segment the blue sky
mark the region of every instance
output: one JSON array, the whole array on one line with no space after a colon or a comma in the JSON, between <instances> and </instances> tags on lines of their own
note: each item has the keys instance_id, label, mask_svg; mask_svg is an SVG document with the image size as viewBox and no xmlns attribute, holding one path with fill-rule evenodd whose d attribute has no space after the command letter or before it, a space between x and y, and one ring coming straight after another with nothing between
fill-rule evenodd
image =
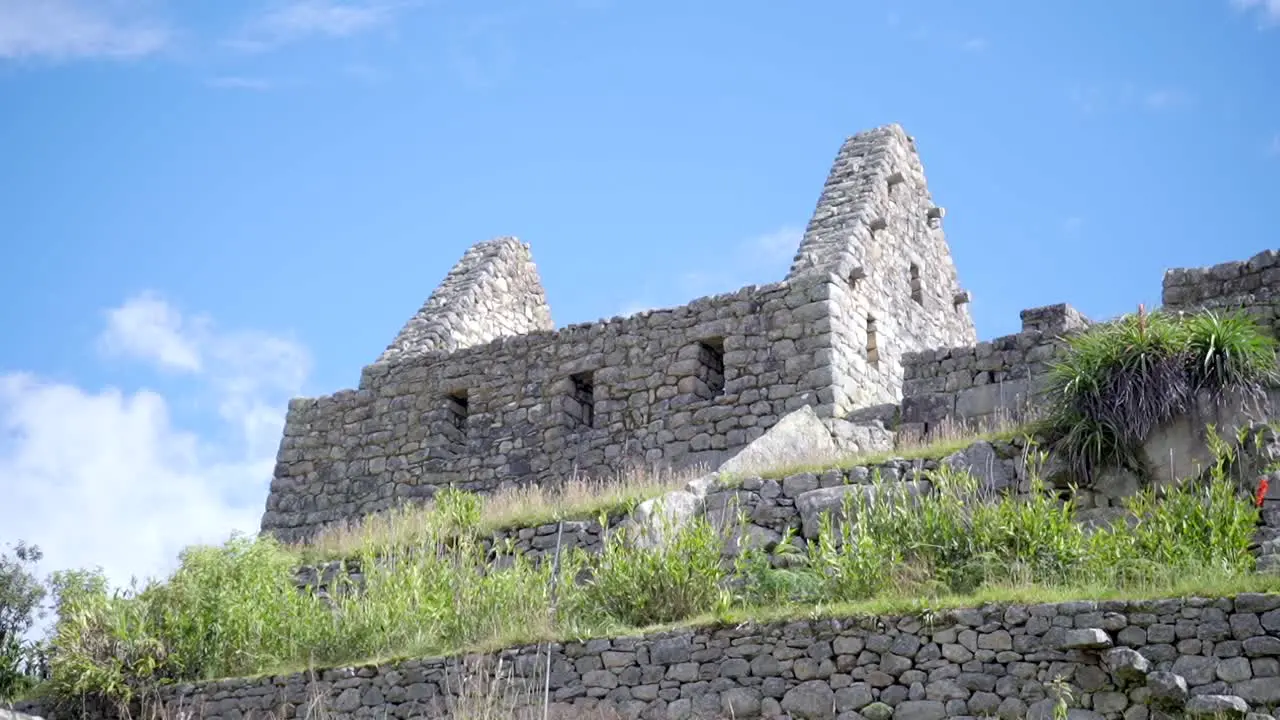
<instances>
[{"instance_id":1,"label":"blue sky","mask_svg":"<svg viewBox=\"0 0 1280 720\"><path fill-rule=\"evenodd\" d=\"M5 258L0 309L0 504L9 505L0 544L23 538L46 546L49 566L102 565L115 577L162 571L183 544L257 528L287 398L349 388L471 243L511 233L532 244L558 325L582 322L782 278L841 140L862 129L899 121L917 141L982 338L1018 331L1018 310L1065 300L1096 319L1157 303L1163 270L1240 259L1272 246L1280 185L1280 0L1169 0L740 2L241 0L199 4L164 0L0 0L0 236Z\"/></svg>"}]
</instances>

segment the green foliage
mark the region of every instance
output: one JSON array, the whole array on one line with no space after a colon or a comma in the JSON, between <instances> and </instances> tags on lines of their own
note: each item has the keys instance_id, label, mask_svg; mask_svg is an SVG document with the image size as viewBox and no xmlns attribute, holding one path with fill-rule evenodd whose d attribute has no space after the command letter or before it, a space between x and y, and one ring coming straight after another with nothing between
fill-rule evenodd
<instances>
[{"instance_id":1,"label":"green foliage","mask_svg":"<svg viewBox=\"0 0 1280 720\"><path fill-rule=\"evenodd\" d=\"M561 610L564 619L580 617L597 626L642 627L681 620L714 610L723 597L722 587L729 573L721 561L724 542L716 526L700 516L684 527L675 527L670 520L660 520L659 529L667 541L655 547L638 542L642 532L631 528L620 528L607 535L602 553L594 554L578 549L570 561L574 574L584 577L584 583L569 587Z\"/></svg>"},{"instance_id":2,"label":"green foliage","mask_svg":"<svg viewBox=\"0 0 1280 720\"><path fill-rule=\"evenodd\" d=\"M740 610L755 613L880 598L934 599L996 588L1167 588L1188 576L1235 579L1252 568L1248 547L1258 510L1227 481L1224 461L1209 484L1145 492L1126 505L1127 521L1090 533L1077 524L1071 502L1062 502L1033 477L1031 495L1005 495L986 490L967 474L943 470L930 476L934 491L910 498L891 492L889 483L850 496L841 522L825 517L819 537L804 550L744 551L731 564L723 560L725 529L704 518L659 528L666 541L655 547L640 543L636 528L609 531L601 554L576 548L540 562L487 545L475 533L457 532L475 517L462 493L447 500L448 519L426 529L415 549L390 552L372 547L360 559L363 576L338 576L323 593L298 591L291 572L299 557L268 538L235 538L221 547L195 547L182 554L180 568L166 581L112 591L98 573L61 573L52 581L59 617L50 644L48 694L70 704L117 708L147 696L163 683L345 663L358 659L433 654L561 637L595 636Z\"/></svg>"},{"instance_id":3,"label":"green foliage","mask_svg":"<svg viewBox=\"0 0 1280 720\"><path fill-rule=\"evenodd\" d=\"M46 591L35 574L34 567L42 558L42 553L38 546L26 544L20 541L12 550L12 556L8 553L0 553L0 702L8 701L32 686L37 648L24 637L38 618L41 603Z\"/></svg>"},{"instance_id":4,"label":"green foliage","mask_svg":"<svg viewBox=\"0 0 1280 720\"><path fill-rule=\"evenodd\" d=\"M1244 312L1221 314L1207 310L1193 315L1140 312L1094 327L1067 339L1067 354L1050 368L1046 392L1051 408L1046 422L1060 452L1080 478L1091 478L1098 469L1111 465L1141 472L1143 468L1138 448L1158 425L1187 410L1202 393L1215 400L1230 391L1258 398L1276 377L1275 342Z\"/></svg>"},{"instance_id":5,"label":"green foliage","mask_svg":"<svg viewBox=\"0 0 1280 720\"><path fill-rule=\"evenodd\" d=\"M1228 390L1257 391L1263 383L1275 381L1276 375L1276 344L1273 338L1262 331L1253 319L1241 312L1223 314L1207 311L1188 316L1183 322L1187 338L1186 350L1189 375L1193 388L1207 390L1215 394Z\"/></svg>"},{"instance_id":6,"label":"green foliage","mask_svg":"<svg viewBox=\"0 0 1280 720\"><path fill-rule=\"evenodd\" d=\"M803 569L790 569L788 574L809 576L794 587L788 601L805 603L862 600L889 593L969 593L986 584L1012 582L1063 583L1085 555L1085 532L1075 523L1070 504L1063 504L1037 483L1029 499L984 492L969 474L945 470L932 474L933 493L912 498L891 490L893 485L871 486L870 492L849 494L841 515L854 520L836 523L830 515L823 517L819 535L809 546ZM757 569L744 596L751 602L776 602L780 599L768 572Z\"/></svg>"},{"instance_id":7,"label":"green foliage","mask_svg":"<svg viewBox=\"0 0 1280 720\"><path fill-rule=\"evenodd\" d=\"M1029 495L995 495L982 491L970 475L948 471L933 474L934 492L908 501L900 493L878 492L851 495L840 515L854 520L836 523L830 515L823 518L821 530L798 567L775 569L761 554L739 559L740 603L759 606L859 601L884 596L932 597L975 593L987 587L1078 587L1128 589L1172 587L1188 577L1234 578L1252 572L1254 561L1250 548L1260 511L1226 474L1226 462L1219 462L1208 482L1189 482L1163 489L1146 489L1126 501L1119 521L1091 532L1078 522L1072 502L1060 500L1032 473Z\"/></svg>"}]
</instances>

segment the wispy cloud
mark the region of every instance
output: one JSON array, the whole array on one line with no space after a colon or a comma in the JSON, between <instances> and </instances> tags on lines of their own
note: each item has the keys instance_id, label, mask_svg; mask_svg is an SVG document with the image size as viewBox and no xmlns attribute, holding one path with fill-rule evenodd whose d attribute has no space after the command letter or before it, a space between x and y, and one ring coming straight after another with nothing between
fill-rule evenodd
<instances>
[{"instance_id":1,"label":"wispy cloud","mask_svg":"<svg viewBox=\"0 0 1280 720\"><path fill-rule=\"evenodd\" d=\"M220 76L207 79L206 85L213 88L231 90L258 91L264 91L272 89L276 84L266 78L242 76Z\"/></svg>"},{"instance_id":2,"label":"wispy cloud","mask_svg":"<svg viewBox=\"0 0 1280 720\"><path fill-rule=\"evenodd\" d=\"M1137 109L1155 112L1173 110L1191 105L1194 99L1188 92L1175 87L1167 87L1148 89L1142 89L1134 83L1124 83L1117 85L1076 84L1067 89L1066 99L1080 114L1090 116L1113 111L1121 111Z\"/></svg>"},{"instance_id":3,"label":"wispy cloud","mask_svg":"<svg viewBox=\"0 0 1280 720\"><path fill-rule=\"evenodd\" d=\"M1084 223L1083 218L1076 216L1072 216L1063 220L1061 228L1062 234L1065 236L1074 238L1079 236Z\"/></svg>"},{"instance_id":4,"label":"wispy cloud","mask_svg":"<svg viewBox=\"0 0 1280 720\"><path fill-rule=\"evenodd\" d=\"M311 38L346 38L389 26L401 12L415 4L407 0L289 0L277 4L253 19L228 44L244 51L260 51Z\"/></svg>"},{"instance_id":5,"label":"wispy cloud","mask_svg":"<svg viewBox=\"0 0 1280 720\"><path fill-rule=\"evenodd\" d=\"M192 543L221 542L234 530L254 532L258 525L289 398L298 394L310 367L308 352L287 338L252 330L224 330L205 317L187 315L156 294L141 294L107 312L98 348L114 356L140 361L144 367L181 373L183 390L86 388L24 372L0 373L0 494L22 513L8 513L0 530L0 543L24 539L45 549L45 570L100 566L116 584L127 582L131 576L155 576L173 567L180 549ZM174 406L197 410L200 417L182 423L169 411Z\"/></svg>"},{"instance_id":6,"label":"wispy cloud","mask_svg":"<svg viewBox=\"0 0 1280 720\"><path fill-rule=\"evenodd\" d=\"M1186 105L1190 102L1190 96L1183 91L1176 89L1161 89L1150 91L1144 95L1143 102L1149 108L1156 110L1170 109Z\"/></svg>"},{"instance_id":7,"label":"wispy cloud","mask_svg":"<svg viewBox=\"0 0 1280 720\"><path fill-rule=\"evenodd\" d=\"M715 271L696 271L683 273L657 287L646 288L643 294L651 297L634 299L624 304L620 314L627 315L665 305L652 299L655 294L681 303L697 297L733 291L748 284L781 280L788 270L803 237L803 228L792 225L786 225L765 233L744 239L731 249Z\"/></svg>"},{"instance_id":8,"label":"wispy cloud","mask_svg":"<svg viewBox=\"0 0 1280 720\"><path fill-rule=\"evenodd\" d=\"M984 38L979 37L975 37L966 40L962 43L961 48L966 51L971 52L981 52L986 50L989 45L988 41Z\"/></svg>"},{"instance_id":9,"label":"wispy cloud","mask_svg":"<svg viewBox=\"0 0 1280 720\"><path fill-rule=\"evenodd\" d=\"M1267 154L1271 156L1280 156L1280 132L1273 135L1266 149Z\"/></svg>"},{"instance_id":10,"label":"wispy cloud","mask_svg":"<svg viewBox=\"0 0 1280 720\"><path fill-rule=\"evenodd\" d=\"M1280 0L1231 0L1231 5L1241 12L1257 13L1261 27L1273 27L1280 24Z\"/></svg>"},{"instance_id":11,"label":"wispy cloud","mask_svg":"<svg viewBox=\"0 0 1280 720\"><path fill-rule=\"evenodd\" d=\"M99 0L0 0L0 59L41 59L59 61L93 59L123 59L140 57L158 52L170 42L171 33L161 22L141 17L140 8L129 2L104 3Z\"/></svg>"}]
</instances>

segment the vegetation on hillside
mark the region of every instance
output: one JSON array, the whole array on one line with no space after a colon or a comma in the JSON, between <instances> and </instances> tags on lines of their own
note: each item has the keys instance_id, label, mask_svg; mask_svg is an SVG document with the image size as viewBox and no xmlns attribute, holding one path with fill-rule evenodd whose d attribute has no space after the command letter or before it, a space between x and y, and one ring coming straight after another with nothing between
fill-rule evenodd
<instances>
[{"instance_id":1,"label":"vegetation on hillside","mask_svg":"<svg viewBox=\"0 0 1280 720\"><path fill-rule=\"evenodd\" d=\"M724 562L726 530L702 519L669 531L667 544L655 549L638 547L623 530L609 530L601 554L574 548L541 563L485 541L496 530L598 516L603 527L641 501L684 486L693 476L632 473L607 484L573 480L552 494L535 488L484 499L458 490L441 492L427 508L407 508L326 533L306 547L285 547L270 539L237 537L221 547L189 547L171 578L115 589L98 572L56 573L48 584L58 618L47 641L37 647L21 640L44 593L27 568L39 550L19 546L16 562L0 555L0 609L17 608L12 617L0 611L0 699L21 691L39 673L44 699L68 711L130 702L170 682L303 669L369 659L437 654L527 642L629 633L642 628L708 620L762 619L865 609L918 609L984 601L1167 595L1191 591L1280 589L1280 579L1254 576L1250 546L1258 519L1258 504L1228 477L1233 449L1220 441L1210 481L1142 491L1125 502L1122 521L1091 531L1078 522L1074 505L1038 482L1041 454L1030 463L1031 492L1020 496L982 491L976 478L944 468L931 474L934 492L907 502L885 486L869 496L851 492L840 518L826 517L816 538L804 544L785 537L771 553L750 549ZM1049 416L1037 426L1083 478L1107 464L1142 470L1139 448L1152 429L1206 395L1259 397L1277 377L1273 342L1243 314L1150 315L1141 311L1068 338L1066 354L1049 375ZM363 571L362 584L340 574L323 593L298 591L296 566L330 558L354 558ZM974 441L974 432L952 432L899 446L893 456L938 459ZM776 471L775 476L882 462L889 456L821 459ZM1007 441L1021 428L1006 421L977 436Z\"/></svg>"},{"instance_id":2,"label":"vegetation on hillside","mask_svg":"<svg viewBox=\"0 0 1280 720\"><path fill-rule=\"evenodd\" d=\"M40 603L46 594L34 571L34 566L42 559L42 552L38 546L18 542L12 549L12 556L8 552L0 553L0 703L28 690L37 672L38 647L24 637L39 617Z\"/></svg>"},{"instance_id":3,"label":"vegetation on hillside","mask_svg":"<svg viewBox=\"0 0 1280 720\"><path fill-rule=\"evenodd\" d=\"M1140 306L1139 311L1112 322L1099 324L1068 338L1065 356L1051 366L1045 393L1049 406L1044 427L1055 442L1054 448L1078 478L1089 479L1102 467L1121 467L1141 473L1146 472L1140 446L1157 426L1192 407L1202 396L1214 401L1229 393L1241 401L1260 400L1278 376L1275 341L1245 312L1148 313Z\"/></svg>"},{"instance_id":4,"label":"vegetation on hillside","mask_svg":"<svg viewBox=\"0 0 1280 720\"><path fill-rule=\"evenodd\" d=\"M621 530L610 534L601 555L575 549L561 555L559 564L511 556L493 565L476 533L465 532L481 520L475 498L461 493L445 495L413 548L366 548L363 589L332 587L328 598L297 590L292 572L299 556L269 539L236 538L224 546L188 548L171 579L125 590L110 590L99 574L62 574L55 585L59 616L49 646L49 677L40 691L62 703L127 702L167 682L298 669L365 659L434 654L558 638L576 638L634 631L638 628L708 619L818 612L858 602L913 607L922 600L944 605L965 597L1156 595L1189 587L1264 587L1267 580L1249 575L1254 563L1249 547L1259 510L1221 471L1212 482L1141 493L1127 505L1128 521L1091 533L1075 522L1074 507L1037 483L1030 497L981 494L973 477L945 471L932 477L937 491L912 503L895 502L891 492L849 503L859 523L826 522L819 536L779 569L762 551L748 551L729 564L721 561L725 535L705 520L674 531L666 547L639 549Z\"/></svg>"}]
</instances>

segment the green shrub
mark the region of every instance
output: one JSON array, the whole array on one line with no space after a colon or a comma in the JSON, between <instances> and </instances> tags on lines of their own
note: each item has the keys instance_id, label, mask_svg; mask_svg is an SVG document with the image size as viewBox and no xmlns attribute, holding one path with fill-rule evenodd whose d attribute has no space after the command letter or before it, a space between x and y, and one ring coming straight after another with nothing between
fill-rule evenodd
<instances>
[{"instance_id":1,"label":"green shrub","mask_svg":"<svg viewBox=\"0 0 1280 720\"><path fill-rule=\"evenodd\" d=\"M435 654L556 638L593 636L688 619L736 607L775 608L799 602L809 606L879 598L923 598L979 592L989 588L1172 587L1185 577L1235 578L1252 568L1249 546L1258 511L1226 481L1225 464L1217 464L1213 482L1143 493L1127 504L1128 522L1090 533L1075 522L1073 504L1061 501L1032 475L1030 496L1001 495L979 487L971 475L944 470L930 475L934 491L907 501L883 483L871 497L851 493L845 509L854 522L823 520L819 537L780 568L761 551L744 551L731 566L723 561L723 531L705 518L665 529L665 545L641 548L632 530L608 532L600 555L577 548L551 563L488 548L475 533L456 534L466 515L425 528L415 548L361 557L363 580L341 575L330 584L327 598L296 589L292 568L298 558L269 538L234 538L222 547L197 547L182 553L180 568L166 581L112 591L99 573L62 573L53 582L59 618L50 641L48 693L69 705L115 708L137 701L164 683L332 665L360 659Z\"/></svg>"},{"instance_id":2,"label":"green shrub","mask_svg":"<svg viewBox=\"0 0 1280 720\"><path fill-rule=\"evenodd\" d=\"M0 703L8 701L29 690L35 680L34 667L37 663L38 647L24 638L41 614L41 603L45 595L45 589L35 574L35 566L43 557L40 547L19 541L13 548L12 557L8 552L0 553Z\"/></svg>"},{"instance_id":3,"label":"green shrub","mask_svg":"<svg viewBox=\"0 0 1280 720\"><path fill-rule=\"evenodd\" d=\"M817 539L808 547L807 564L821 581L820 596L827 599L842 601L862 600L887 592L969 593L987 583L1008 581L1016 571L1019 579L1045 583L1063 582L1084 552L1082 530L1073 521L1070 504L1062 504L1038 483L1029 498L993 494L981 489L970 474L943 470L930 475L934 491L907 503L901 493L885 492L890 485L883 485L869 498L857 492L847 498L844 514L857 520L836 525L824 516Z\"/></svg>"},{"instance_id":4,"label":"green shrub","mask_svg":"<svg viewBox=\"0 0 1280 720\"><path fill-rule=\"evenodd\" d=\"M574 616L589 619L589 624L599 626L642 627L681 620L716 609L723 597L723 588L729 572L721 560L724 542L718 529L701 516L679 529L668 523L662 529L666 542L658 547L647 547L637 542L638 532L628 528L620 528L608 533L601 553L593 555L577 548L571 561L572 572L584 581L567 589L561 615L567 619Z\"/></svg>"},{"instance_id":5,"label":"green shrub","mask_svg":"<svg viewBox=\"0 0 1280 720\"><path fill-rule=\"evenodd\" d=\"M1224 313L1205 311L1186 317L1183 322L1187 337L1188 374L1194 390L1206 390L1215 395L1228 391L1236 391L1256 395L1276 380L1276 342L1271 336L1262 331L1254 320L1244 312Z\"/></svg>"},{"instance_id":6,"label":"green shrub","mask_svg":"<svg viewBox=\"0 0 1280 720\"><path fill-rule=\"evenodd\" d=\"M1050 406L1047 423L1056 448L1079 478L1088 480L1102 467L1113 466L1144 472L1139 447L1157 426L1189 408L1203 391L1216 400L1229 390L1258 397L1275 378L1276 358L1274 342L1250 317L1241 312L1223 314L1207 311L1189 315L1140 311L1109 323L1096 325L1067 339L1065 356L1050 366L1045 393Z\"/></svg>"}]
</instances>

